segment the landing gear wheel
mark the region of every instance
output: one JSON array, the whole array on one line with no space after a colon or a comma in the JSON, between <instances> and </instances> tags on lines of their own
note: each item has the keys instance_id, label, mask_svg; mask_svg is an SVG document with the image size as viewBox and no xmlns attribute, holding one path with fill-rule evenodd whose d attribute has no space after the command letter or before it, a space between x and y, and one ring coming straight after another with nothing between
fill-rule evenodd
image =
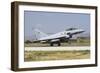
<instances>
[{"instance_id":1,"label":"landing gear wheel","mask_svg":"<svg viewBox=\"0 0 100 73\"><path fill-rule=\"evenodd\" d=\"M58 42L58 46L62 45L60 43L60 42Z\"/></svg>"},{"instance_id":2,"label":"landing gear wheel","mask_svg":"<svg viewBox=\"0 0 100 73\"><path fill-rule=\"evenodd\" d=\"M50 43L50 46L53 46L53 43Z\"/></svg>"},{"instance_id":3,"label":"landing gear wheel","mask_svg":"<svg viewBox=\"0 0 100 73\"><path fill-rule=\"evenodd\" d=\"M54 46L54 44L58 44L56 45L61 46L61 43L59 42L54 42L56 43L52 42L51 41L50 46Z\"/></svg>"}]
</instances>

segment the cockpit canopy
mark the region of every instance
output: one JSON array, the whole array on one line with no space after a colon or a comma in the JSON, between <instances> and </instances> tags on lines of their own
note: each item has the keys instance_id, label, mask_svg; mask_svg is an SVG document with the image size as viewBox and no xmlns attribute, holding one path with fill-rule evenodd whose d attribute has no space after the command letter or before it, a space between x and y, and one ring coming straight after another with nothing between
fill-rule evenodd
<instances>
[{"instance_id":1,"label":"cockpit canopy","mask_svg":"<svg viewBox=\"0 0 100 73\"><path fill-rule=\"evenodd\" d=\"M70 29L66 29L66 31L75 30L78 28L68 28Z\"/></svg>"}]
</instances>

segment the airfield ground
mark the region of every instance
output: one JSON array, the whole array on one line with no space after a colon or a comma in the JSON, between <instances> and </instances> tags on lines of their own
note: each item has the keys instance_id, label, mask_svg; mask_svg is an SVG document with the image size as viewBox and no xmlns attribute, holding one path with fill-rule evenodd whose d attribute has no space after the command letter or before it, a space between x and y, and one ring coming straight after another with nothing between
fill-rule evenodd
<instances>
[{"instance_id":1,"label":"airfield ground","mask_svg":"<svg viewBox=\"0 0 100 73\"><path fill-rule=\"evenodd\" d=\"M89 59L90 57L90 51L88 50L81 50L77 51L74 50L70 51L25 51L25 54L24 61L41 61L54 60L69 60L82 59Z\"/></svg>"},{"instance_id":2,"label":"airfield ground","mask_svg":"<svg viewBox=\"0 0 100 73\"><path fill-rule=\"evenodd\" d=\"M68 60L83 59L89 59L90 57L90 50L89 45L90 47L90 42L88 39L84 41L83 40L79 41L75 41L70 43L65 42L60 44L62 45L60 47L56 45L55 45L51 47L49 43L25 43L25 50L24 57L24 61L40 61L55 60ZM32 50L26 49L29 48L32 47L34 47L30 49ZM81 49L80 47L83 47L81 46L86 47ZM42 47L46 48L44 49L44 51ZM66 48L63 49L63 47L67 47ZM37 50L38 48L42 50ZM48 48L50 49L52 50L48 50ZM69 48L68 47L71 47L71 49ZM56 49L56 50L53 49L57 48ZM87 48L88 45L88 50ZM60 49L62 50L59 50ZM76 50L77 49L79 50ZM83 49L85 50L82 50Z\"/></svg>"}]
</instances>

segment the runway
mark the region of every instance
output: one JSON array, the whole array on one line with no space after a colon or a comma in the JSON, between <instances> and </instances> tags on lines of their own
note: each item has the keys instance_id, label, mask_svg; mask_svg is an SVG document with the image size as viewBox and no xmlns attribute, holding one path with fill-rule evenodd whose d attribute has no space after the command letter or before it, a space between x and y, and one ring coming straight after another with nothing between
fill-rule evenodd
<instances>
[{"instance_id":1,"label":"runway","mask_svg":"<svg viewBox=\"0 0 100 73\"><path fill-rule=\"evenodd\" d=\"M65 49L65 51L78 50L90 50L90 46L81 46L77 47L79 46L76 46L72 47L25 47L25 51L64 51Z\"/></svg>"}]
</instances>

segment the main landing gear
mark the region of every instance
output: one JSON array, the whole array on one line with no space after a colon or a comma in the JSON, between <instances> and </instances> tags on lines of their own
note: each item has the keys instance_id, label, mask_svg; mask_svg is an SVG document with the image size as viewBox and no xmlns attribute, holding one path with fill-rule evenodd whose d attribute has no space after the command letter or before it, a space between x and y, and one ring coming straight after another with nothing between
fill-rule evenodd
<instances>
[{"instance_id":1,"label":"main landing gear","mask_svg":"<svg viewBox=\"0 0 100 73\"><path fill-rule=\"evenodd\" d=\"M52 42L51 41L50 46L54 46L54 44L58 44L56 45L61 46L61 44L58 40L58 42Z\"/></svg>"}]
</instances>

